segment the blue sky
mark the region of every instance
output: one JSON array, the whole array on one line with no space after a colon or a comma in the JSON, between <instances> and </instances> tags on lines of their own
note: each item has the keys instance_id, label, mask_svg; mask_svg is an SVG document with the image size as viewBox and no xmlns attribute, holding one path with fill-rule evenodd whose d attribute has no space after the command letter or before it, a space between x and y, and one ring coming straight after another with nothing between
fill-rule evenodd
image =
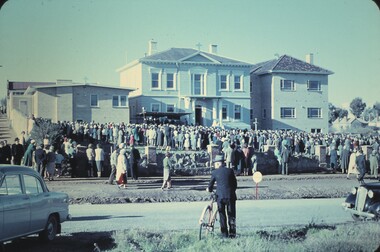
<instances>
[{"instance_id":1,"label":"blue sky","mask_svg":"<svg viewBox=\"0 0 380 252\"><path fill-rule=\"evenodd\" d=\"M119 85L119 76L115 70L127 63L144 56L148 49L148 42L151 38L158 42L158 51L176 47L196 48L197 43L202 44L201 50L208 51L208 44L217 44L220 55L255 64L259 62L274 59L276 54L286 54L305 61L305 54L314 53L314 64L335 72L329 78L329 101L337 106L345 106L356 97L361 97L369 106L380 100L380 11L371 0L206 0L80 0L10 0L0 9L0 91L0 98L5 96L6 88L6 80L23 81L55 81L59 79L70 79L76 82L88 82L106 85Z\"/></svg>"}]
</instances>

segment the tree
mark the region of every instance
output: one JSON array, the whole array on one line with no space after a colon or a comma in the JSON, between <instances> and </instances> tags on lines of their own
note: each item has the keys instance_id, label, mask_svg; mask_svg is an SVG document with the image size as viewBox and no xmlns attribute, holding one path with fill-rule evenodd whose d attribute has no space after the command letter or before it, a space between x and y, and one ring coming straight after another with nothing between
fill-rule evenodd
<instances>
[{"instance_id":1,"label":"tree","mask_svg":"<svg viewBox=\"0 0 380 252\"><path fill-rule=\"evenodd\" d=\"M374 114L375 112L374 116L377 117L380 115L380 102L376 102L373 106Z\"/></svg>"},{"instance_id":2,"label":"tree","mask_svg":"<svg viewBox=\"0 0 380 252\"><path fill-rule=\"evenodd\" d=\"M48 139L50 144L51 145L55 145L59 142L60 138L62 135L61 128L59 124L53 123L49 120L41 118L36 118L35 121L33 128L31 132L31 138L35 140L38 144L42 144L44 139Z\"/></svg>"},{"instance_id":3,"label":"tree","mask_svg":"<svg viewBox=\"0 0 380 252\"><path fill-rule=\"evenodd\" d=\"M341 118L339 119L346 117L348 115L348 111L345 109L340 108L333 105L334 104L329 103L329 123L330 123L334 122L337 118Z\"/></svg>"},{"instance_id":4,"label":"tree","mask_svg":"<svg viewBox=\"0 0 380 252\"><path fill-rule=\"evenodd\" d=\"M338 113L339 115L338 116L339 118L343 118L348 116L348 110L344 109L340 109Z\"/></svg>"},{"instance_id":5,"label":"tree","mask_svg":"<svg viewBox=\"0 0 380 252\"><path fill-rule=\"evenodd\" d=\"M330 123L334 122L338 116L336 112L336 107L331 103L329 103L329 121L328 119L329 123Z\"/></svg>"},{"instance_id":6,"label":"tree","mask_svg":"<svg viewBox=\"0 0 380 252\"><path fill-rule=\"evenodd\" d=\"M350 104L350 110L353 115L358 118L359 118L366 107L366 103L363 102L361 98L357 97L353 99Z\"/></svg>"}]
</instances>

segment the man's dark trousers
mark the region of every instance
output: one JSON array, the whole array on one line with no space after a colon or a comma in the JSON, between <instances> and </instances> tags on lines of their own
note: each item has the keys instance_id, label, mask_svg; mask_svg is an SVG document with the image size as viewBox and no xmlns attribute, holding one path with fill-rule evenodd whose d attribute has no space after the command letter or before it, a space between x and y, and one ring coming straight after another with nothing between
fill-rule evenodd
<instances>
[{"instance_id":1,"label":"man's dark trousers","mask_svg":"<svg viewBox=\"0 0 380 252\"><path fill-rule=\"evenodd\" d=\"M223 236L228 237L229 233L230 237L235 237L236 233L236 202L235 200L225 199L221 199L217 201L217 202L220 219L221 232ZM227 210L228 220L228 222L230 229L228 233L226 210Z\"/></svg>"}]
</instances>

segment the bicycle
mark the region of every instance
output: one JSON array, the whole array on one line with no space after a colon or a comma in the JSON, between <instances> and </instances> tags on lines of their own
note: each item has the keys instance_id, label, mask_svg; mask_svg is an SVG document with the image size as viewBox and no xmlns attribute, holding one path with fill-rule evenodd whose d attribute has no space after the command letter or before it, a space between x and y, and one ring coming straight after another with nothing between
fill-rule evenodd
<instances>
[{"instance_id":1,"label":"bicycle","mask_svg":"<svg viewBox=\"0 0 380 252\"><path fill-rule=\"evenodd\" d=\"M209 204L204 208L200 217L199 222L200 227L199 232L199 240L203 239L201 238L208 235L208 233L213 233L218 216L218 210L216 206L214 206L216 202L216 196L214 192L212 192L210 196L211 200Z\"/></svg>"}]
</instances>

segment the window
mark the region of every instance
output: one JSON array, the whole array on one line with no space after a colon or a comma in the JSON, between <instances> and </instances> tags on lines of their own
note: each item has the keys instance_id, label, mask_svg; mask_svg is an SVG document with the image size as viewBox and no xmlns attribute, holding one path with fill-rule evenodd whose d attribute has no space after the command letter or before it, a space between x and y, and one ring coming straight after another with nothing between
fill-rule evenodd
<instances>
[{"instance_id":1,"label":"window","mask_svg":"<svg viewBox=\"0 0 380 252\"><path fill-rule=\"evenodd\" d=\"M308 118L322 118L322 109L320 108L308 108Z\"/></svg>"},{"instance_id":2,"label":"window","mask_svg":"<svg viewBox=\"0 0 380 252\"><path fill-rule=\"evenodd\" d=\"M286 108L281 108L281 118L296 118L295 113L295 108L284 107Z\"/></svg>"},{"instance_id":3,"label":"window","mask_svg":"<svg viewBox=\"0 0 380 252\"><path fill-rule=\"evenodd\" d=\"M220 90L227 90L227 75L220 75Z\"/></svg>"},{"instance_id":4,"label":"window","mask_svg":"<svg viewBox=\"0 0 380 252\"><path fill-rule=\"evenodd\" d=\"M241 76L236 76L235 74L234 79L234 90L241 90Z\"/></svg>"},{"instance_id":5,"label":"window","mask_svg":"<svg viewBox=\"0 0 380 252\"><path fill-rule=\"evenodd\" d=\"M174 74L172 73L167 73L167 84L166 88L169 89L173 89L174 87Z\"/></svg>"},{"instance_id":6,"label":"window","mask_svg":"<svg viewBox=\"0 0 380 252\"><path fill-rule=\"evenodd\" d=\"M117 96L118 95L114 96L113 97L112 102L112 106L115 107L127 107L127 96L123 95Z\"/></svg>"},{"instance_id":7,"label":"window","mask_svg":"<svg viewBox=\"0 0 380 252\"><path fill-rule=\"evenodd\" d=\"M254 92L253 91L253 82L251 80L250 85L250 93Z\"/></svg>"},{"instance_id":8,"label":"window","mask_svg":"<svg viewBox=\"0 0 380 252\"><path fill-rule=\"evenodd\" d=\"M205 95L205 90L204 75L202 74L194 74L193 77L193 83L194 91L194 95Z\"/></svg>"},{"instance_id":9,"label":"window","mask_svg":"<svg viewBox=\"0 0 380 252\"><path fill-rule=\"evenodd\" d=\"M98 95L91 95L90 98L90 103L91 107L96 107L100 106L98 104Z\"/></svg>"},{"instance_id":10,"label":"window","mask_svg":"<svg viewBox=\"0 0 380 252\"><path fill-rule=\"evenodd\" d=\"M41 182L35 177L28 175L24 175L24 180L26 192L26 194L35 194L42 193L43 191L41 184Z\"/></svg>"},{"instance_id":11,"label":"window","mask_svg":"<svg viewBox=\"0 0 380 252\"><path fill-rule=\"evenodd\" d=\"M295 85L293 80L281 80L281 90L286 91L295 91Z\"/></svg>"},{"instance_id":12,"label":"window","mask_svg":"<svg viewBox=\"0 0 380 252\"><path fill-rule=\"evenodd\" d=\"M311 81L309 80L307 84L307 89L310 91L321 91L321 86L319 81Z\"/></svg>"},{"instance_id":13,"label":"window","mask_svg":"<svg viewBox=\"0 0 380 252\"><path fill-rule=\"evenodd\" d=\"M227 120L228 112L228 106L227 105L223 105L222 108L222 120Z\"/></svg>"},{"instance_id":14,"label":"window","mask_svg":"<svg viewBox=\"0 0 380 252\"><path fill-rule=\"evenodd\" d=\"M236 120L240 120L241 118L241 105L235 105L234 110L234 119Z\"/></svg>"},{"instance_id":15,"label":"window","mask_svg":"<svg viewBox=\"0 0 380 252\"><path fill-rule=\"evenodd\" d=\"M160 104L151 104L151 112L160 112Z\"/></svg>"},{"instance_id":16,"label":"window","mask_svg":"<svg viewBox=\"0 0 380 252\"><path fill-rule=\"evenodd\" d=\"M319 128L315 128L317 129L312 128L311 131L311 133L321 133L321 129Z\"/></svg>"},{"instance_id":17,"label":"window","mask_svg":"<svg viewBox=\"0 0 380 252\"><path fill-rule=\"evenodd\" d=\"M253 118L253 110L251 108L250 113L250 119L252 122Z\"/></svg>"},{"instance_id":18,"label":"window","mask_svg":"<svg viewBox=\"0 0 380 252\"><path fill-rule=\"evenodd\" d=\"M263 109L262 112L262 118L265 119L266 119L267 115L266 114L266 109Z\"/></svg>"},{"instance_id":19,"label":"window","mask_svg":"<svg viewBox=\"0 0 380 252\"><path fill-rule=\"evenodd\" d=\"M151 88L154 89L158 89L159 87L159 73L151 73L151 81L152 79Z\"/></svg>"},{"instance_id":20,"label":"window","mask_svg":"<svg viewBox=\"0 0 380 252\"><path fill-rule=\"evenodd\" d=\"M166 105L167 111L168 112L174 112L175 108L174 104L168 104Z\"/></svg>"},{"instance_id":21,"label":"window","mask_svg":"<svg viewBox=\"0 0 380 252\"><path fill-rule=\"evenodd\" d=\"M3 181L3 182L0 189L0 194L7 195L15 195L22 194L22 189L19 175L7 175Z\"/></svg>"}]
</instances>

